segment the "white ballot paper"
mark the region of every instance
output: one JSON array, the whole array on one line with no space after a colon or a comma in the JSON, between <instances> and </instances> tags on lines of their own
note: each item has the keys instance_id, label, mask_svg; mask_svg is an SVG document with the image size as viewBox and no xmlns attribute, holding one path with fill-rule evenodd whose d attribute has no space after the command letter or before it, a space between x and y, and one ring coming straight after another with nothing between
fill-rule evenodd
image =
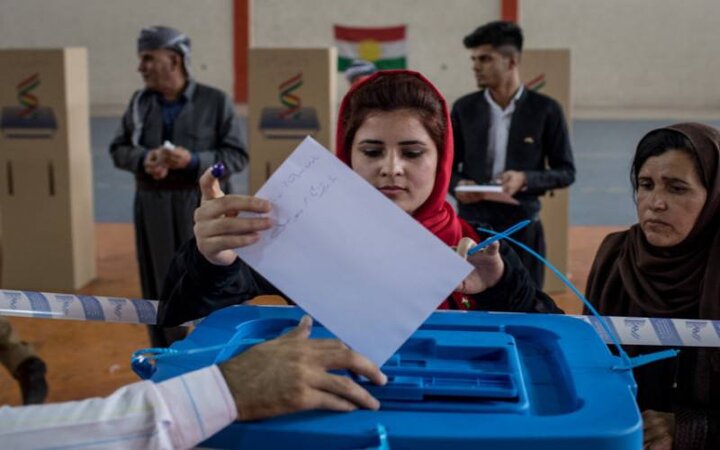
<instances>
[{"instance_id":1,"label":"white ballot paper","mask_svg":"<svg viewBox=\"0 0 720 450\"><path fill-rule=\"evenodd\" d=\"M455 192L468 192L491 193L502 193L503 189L501 185L457 185L455 188Z\"/></svg>"},{"instance_id":2,"label":"white ballot paper","mask_svg":"<svg viewBox=\"0 0 720 450\"><path fill-rule=\"evenodd\" d=\"M308 136L275 172L256 195L272 202L274 227L262 233L260 241L250 246L235 250L241 258L348 345L380 366L393 354L471 271L472 266L313 139Z\"/></svg>"}]
</instances>

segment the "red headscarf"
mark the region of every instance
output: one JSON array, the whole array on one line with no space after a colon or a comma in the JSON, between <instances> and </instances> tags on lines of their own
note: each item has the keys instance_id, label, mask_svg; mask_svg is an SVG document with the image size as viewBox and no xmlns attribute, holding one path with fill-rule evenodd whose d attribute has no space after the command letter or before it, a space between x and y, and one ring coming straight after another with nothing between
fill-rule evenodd
<instances>
[{"instance_id":1,"label":"red headscarf","mask_svg":"<svg viewBox=\"0 0 720 450\"><path fill-rule=\"evenodd\" d=\"M429 197L413 214L414 218L449 246L455 246L462 237L467 236L477 240L477 233L466 223L458 218L451 205L446 202L451 176L454 155L453 148L453 136L448 108L444 98L436 88L424 76L417 72L406 70L389 70L378 72L353 86L343 99L339 112L336 139L336 152L338 157L349 166L351 166L350 148L344 148L345 142L345 126L343 119L353 94L361 87L379 78L401 75L411 75L416 77L428 86L436 95L442 105L446 126L443 148L438 148L438 166L433 189Z\"/></svg>"},{"instance_id":2,"label":"red headscarf","mask_svg":"<svg viewBox=\"0 0 720 450\"><path fill-rule=\"evenodd\" d=\"M343 120L349 107L351 98L362 87L380 78L402 75L410 75L419 79L432 90L441 104L446 125L443 148L438 148L438 160L437 171L432 192L426 201L413 213L413 217L427 229L449 246L456 246L462 237L469 237L477 241L479 237L473 228L457 216L453 208L446 200L450 182L454 155L453 136L449 111L445 100L438 90L424 76L417 72L406 70L387 70L378 72L360 82L353 85L342 101L339 112L336 139L336 152L338 157L350 167L351 159L350 148L345 148L346 125ZM462 300L461 294L455 293L452 298L459 305ZM445 301L439 309L447 309L448 305Z\"/></svg>"}]
</instances>

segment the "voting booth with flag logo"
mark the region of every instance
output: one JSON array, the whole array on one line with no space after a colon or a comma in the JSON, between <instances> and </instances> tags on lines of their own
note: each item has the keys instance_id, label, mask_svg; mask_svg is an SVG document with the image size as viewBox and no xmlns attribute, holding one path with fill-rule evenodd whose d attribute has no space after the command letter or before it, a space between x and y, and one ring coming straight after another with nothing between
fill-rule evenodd
<instances>
[{"instance_id":1,"label":"voting booth with flag logo","mask_svg":"<svg viewBox=\"0 0 720 450\"><path fill-rule=\"evenodd\" d=\"M250 164L250 193L254 194L265 182L274 171L306 136L311 136L329 150L334 148L335 125L333 112L336 102L336 76L337 53L335 48L295 49L255 48L250 50L249 103L248 119Z\"/></svg>"},{"instance_id":2,"label":"voting booth with flag logo","mask_svg":"<svg viewBox=\"0 0 720 450\"><path fill-rule=\"evenodd\" d=\"M2 273L0 284L4 289L23 289L69 291L80 288L95 277L95 244L89 122L89 106L87 54L83 47L40 50L0 50L0 219L2 242Z\"/></svg>"}]
</instances>

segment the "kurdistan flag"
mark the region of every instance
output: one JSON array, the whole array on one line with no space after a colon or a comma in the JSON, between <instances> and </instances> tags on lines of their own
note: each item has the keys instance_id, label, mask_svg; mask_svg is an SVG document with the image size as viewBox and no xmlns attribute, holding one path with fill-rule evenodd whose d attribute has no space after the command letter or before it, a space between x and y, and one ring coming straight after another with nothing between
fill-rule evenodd
<instances>
[{"instance_id":1,"label":"kurdistan flag","mask_svg":"<svg viewBox=\"0 0 720 450\"><path fill-rule=\"evenodd\" d=\"M406 68L406 29L405 25L379 28L350 27L335 25L334 30L336 45L338 49L338 70L344 72L354 59L362 59L374 63L379 70Z\"/></svg>"}]
</instances>

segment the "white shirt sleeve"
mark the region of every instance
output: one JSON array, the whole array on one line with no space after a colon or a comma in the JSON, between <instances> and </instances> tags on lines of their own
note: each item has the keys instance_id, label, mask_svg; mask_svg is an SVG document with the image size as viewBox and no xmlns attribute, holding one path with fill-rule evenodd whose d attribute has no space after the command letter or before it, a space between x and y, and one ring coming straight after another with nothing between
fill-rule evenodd
<instances>
[{"instance_id":1,"label":"white shirt sleeve","mask_svg":"<svg viewBox=\"0 0 720 450\"><path fill-rule=\"evenodd\" d=\"M52 448L73 449L117 448L128 449L183 449L192 447L224 428L236 419L237 411L230 391L217 366L210 366L157 384L150 381L138 382L121 388L106 398L96 398L73 402L19 407L0 406L0 444L1 448L24 449Z\"/></svg>"}]
</instances>

